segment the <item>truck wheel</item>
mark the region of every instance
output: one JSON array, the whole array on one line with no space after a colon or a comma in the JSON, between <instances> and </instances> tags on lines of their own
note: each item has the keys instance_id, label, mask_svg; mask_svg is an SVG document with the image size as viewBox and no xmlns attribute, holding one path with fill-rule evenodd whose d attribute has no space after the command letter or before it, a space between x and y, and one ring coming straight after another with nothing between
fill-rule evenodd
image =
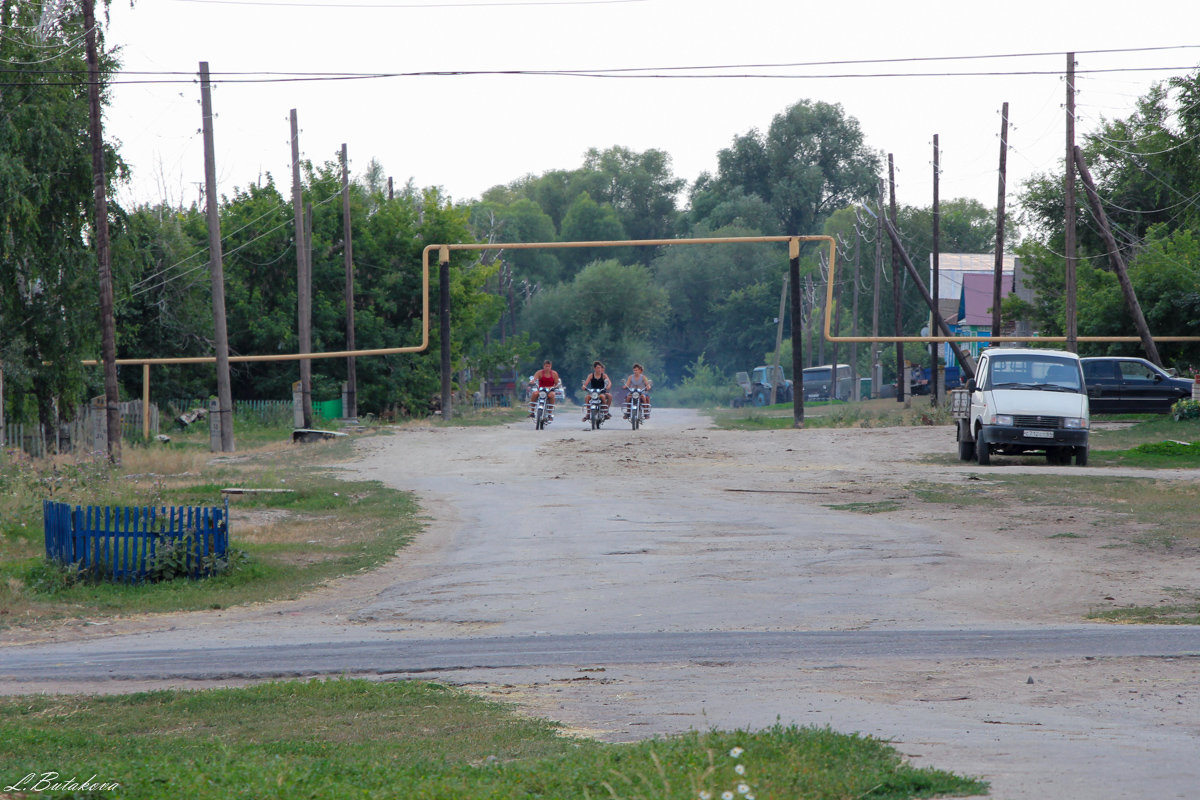
<instances>
[{"instance_id":1,"label":"truck wheel","mask_svg":"<svg viewBox=\"0 0 1200 800\"><path fill-rule=\"evenodd\" d=\"M1076 465L1082 467L1087 465L1089 449L1087 445L1075 448L1075 459Z\"/></svg>"},{"instance_id":2,"label":"truck wheel","mask_svg":"<svg viewBox=\"0 0 1200 800\"><path fill-rule=\"evenodd\" d=\"M975 443L960 438L958 442L958 453L960 461L971 461L975 456Z\"/></svg>"},{"instance_id":3,"label":"truck wheel","mask_svg":"<svg viewBox=\"0 0 1200 800\"><path fill-rule=\"evenodd\" d=\"M753 403L755 406L762 407L767 405L769 398L767 392L761 388L755 391L753 398Z\"/></svg>"},{"instance_id":4,"label":"truck wheel","mask_svg":"<svg viewBox=\"0 0 1200 800\"><path fill-rule=\"evenodd\" d=\"M976 460L979 466L988 466L990 462L989 444L981 429L976 438L975 449Z\"/></svg>"}]
</instances>

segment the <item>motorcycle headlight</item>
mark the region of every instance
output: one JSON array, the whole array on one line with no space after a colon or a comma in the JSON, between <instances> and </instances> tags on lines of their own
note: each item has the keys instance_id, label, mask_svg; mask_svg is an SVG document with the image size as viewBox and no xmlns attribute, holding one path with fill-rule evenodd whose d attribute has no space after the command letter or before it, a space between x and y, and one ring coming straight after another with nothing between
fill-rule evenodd
<instances>
[{"instance_id":1,"label":"motorcycle headlight","mask_svg":"<svg viewBox=\"0 0 1200 800\"><path fill-rule=\"evenodd\" d=\"M993 416L993 424L1001 426L1012 426L1014 423L1013 416L1005 414L997 414Z\"/></svg>"},{"instance_id":2,"label":"motorcycle headlight","mask_svg":"<svg viewBox=\"0 0 1200 800\"><path fill-rule=\"evenodd\" d=\"M1067 429L1086 429L1088 426L1088 421L1083 418L1064 418L1064 427Z\"/></svg>"}]
</instances>

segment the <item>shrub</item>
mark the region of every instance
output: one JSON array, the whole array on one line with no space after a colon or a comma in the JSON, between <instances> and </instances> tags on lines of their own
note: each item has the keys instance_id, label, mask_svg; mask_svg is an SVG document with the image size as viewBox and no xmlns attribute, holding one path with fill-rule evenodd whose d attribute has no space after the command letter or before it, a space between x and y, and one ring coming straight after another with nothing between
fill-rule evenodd
<instances>
[{"instance_id":1,"label":"shrub","mask_svg":"<svg viewBox=\"0 0 1200 800\"><path fill-rule=\"evenodd\" d=\"M1179 421L1200 418L1200 401L1192 399L1183 399L1178 401L1172 406L1171 411L1172 416L1175 421Z\"/></svg>"}]
</instances>

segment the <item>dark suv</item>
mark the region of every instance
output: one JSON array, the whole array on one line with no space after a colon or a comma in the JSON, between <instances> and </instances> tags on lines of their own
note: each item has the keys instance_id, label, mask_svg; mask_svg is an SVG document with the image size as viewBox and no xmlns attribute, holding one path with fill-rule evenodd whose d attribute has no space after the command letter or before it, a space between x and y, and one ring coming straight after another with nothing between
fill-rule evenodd
<instances>
[{"instance_id":1,"label":"dark suv","mask_svg":"<svg viewBox=\"0 0 1200 800\"><path fill-rule=\"evenodd\" d=\"M1171 406L1178 400L1191 397L1193 381L1174 377L1145 359L1126 357L1090 357L1081 359L1091 413L1169 413Z\"/></svg>"}]
</instances>

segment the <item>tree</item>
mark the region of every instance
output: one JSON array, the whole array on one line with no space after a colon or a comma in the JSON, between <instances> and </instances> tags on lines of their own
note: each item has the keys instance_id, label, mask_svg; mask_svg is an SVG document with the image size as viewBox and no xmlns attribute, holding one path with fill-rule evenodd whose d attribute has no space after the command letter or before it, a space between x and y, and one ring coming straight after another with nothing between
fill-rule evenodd
<instances>
[{"instance_id":1,"label":"tree","mask_svg":"<svg viewBox=\"0 0 1200 800\"><path fill-rule=\"evenodd\" d=\"M0 315L6 332L0 355L6 372L6 388L15 408L23 407L26 397L32 398L43 429L49 432L58 416L69 416L86 385L99 386L100 373L80 367L80 359L97 356L98 304L89 219L95 216L90 151L86 144L88 117L87 81L64 80L64 76L87 75L82 49L77 46L85 34L81 11L77 6L0 0L0 59L5 65L5 85L0 94ZM107 181L114 181L124 167L107 144ZM106 82L116 65L111 56L101 55L101 80ZM119 221L121 210L110 204L113 227Z\"/></svg>"},{"instance_id":2,"label":"tree","mask_svg":"<svg viewBox=\"0 0 1200 800\"><path fill-rule=\"evenodd\" d=\"M669 305L665 329L672 333L661 346L668 375L681 376L685 367L705 352L711 365L726 371L748 368L739 359L744 350L738 346L730 347L726 339L728 333L756 323L758 317L773 319L777 313L783 274L787 271L787 254L780 244L748 243L744 244L692 245L667 247L652 265L656 283L668 292ZM746 317L744 305L731 305L728 301L733 292L766 283L775 298ZM755 231L734 227L728 227L709 232L703 227L694 232L699 236L734 237L755 235ZM716 332L719 321L722 334Z\"/></svg>"},{"instance_id":3,"label":"tree","mask_svg":"<svg viewBox=\"0 0 1200 800\"><path fill-rule=\"evenodd\" d=\"M586 192L579 195L571 205L562 221L560 241L619 241L627 238L616 211L611 206L598 204ZM625 249L580 247L562 249L560 258L570 274L597 258L610 258L623 259Z\"/></svg>"},{"instance_id":4,"label":"tree","mask_svg":"<svg viewBox=\"0 0 1200 800\"><path fill-rule=\"evenodd\" d=\"M637 360L649 369L658 367L658 354L651 342L663 325L667 299L666 291L656 285L649 270L639 265L627 265L610 259L591 263L582 269L570 283L564 283L535 296L522 316L521 326L538 345L538 359L551 358L570 389L575 375L583 376L595 359L605 361L614 376Z\"/></svg>"},{"instance_id":5,"label":"tree","mask_svg":"<svg viewBox=\"0 0 1200 800\"><path fill-rule=\"evenodd\" d=\"M1151 330L1156 336L1194 334L1195 274L1200 265L1192 243L1200 234L1200 211L1190 199L1200 194L1200 176L1194 168L1200 154L1200 72L1153 86L1127 118L1104 122L1098 130L1083 137L1082 148ZM1065 211L1061 171L1036 176L1025 183L1020 203L1025 210L1022 220L1034 234L1019 250L1029 269L1037 297L1034 313L1043 333L1063 333L1063 222ZM1133 327L1107 263L1106 247L1085 204L1078 204L1077 314L1079 335L1128 335ZM1195 347L1166 346L1164 358L1183 365L1194 361L1200 353ZM1132 349L1121 346L1081 346L1081 352L1133 353Z\"/></svg>"},{"instance_id":6,"label":"tree","mask_svg":"<svg viewBox=\"0 0 1200 800\"><path fill-rule=\"evenodd\" d=\"M712 197L693 195L693 200L713 209L740 191L743 196L756 196L769 204L774 211L779 230L767 232L789 235L807 235L819 231L825 218L835 210L872 195L880 168L880 155L867 149L857 119L845 116L841 105L802 100L776 116L766 134L753 130L735 138L731 146L718 152L718 171L716 177L705 183L704 194L713 193Z\"/></svg>"}]
</instances>

